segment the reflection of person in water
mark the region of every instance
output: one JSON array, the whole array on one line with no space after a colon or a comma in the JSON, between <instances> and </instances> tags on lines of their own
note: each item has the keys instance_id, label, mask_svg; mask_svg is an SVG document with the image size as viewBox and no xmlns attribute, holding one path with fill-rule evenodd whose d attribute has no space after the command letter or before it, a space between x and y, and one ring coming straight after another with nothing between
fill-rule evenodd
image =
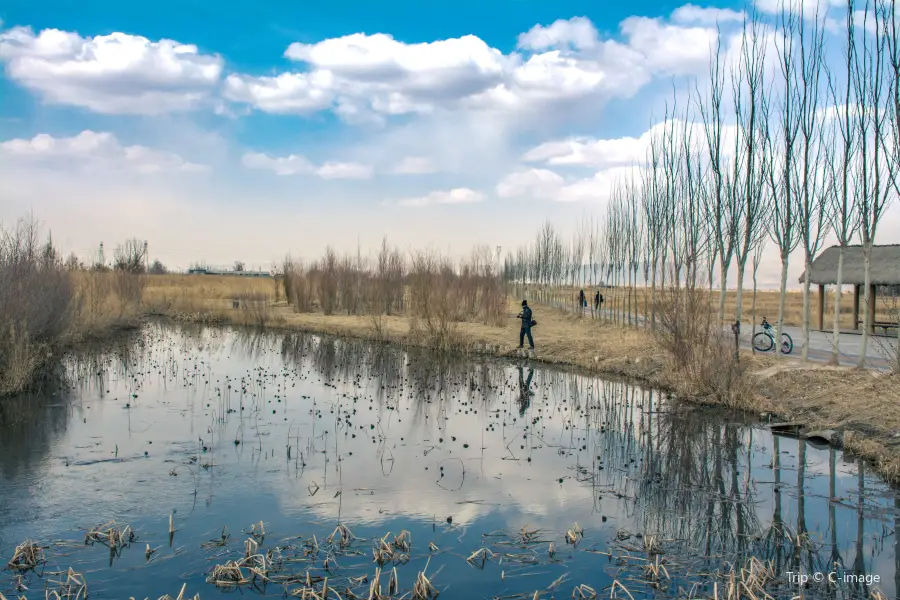
<instances>
[{"instance_id":1,"label":"reflection of person in water","mask_svg":"<svg viewBox=\"0 0 900 600\"><path fill-rule=\"evenodd\" d=\"M531 389L531 384L534 373L534 369L529 367L528 371L527 382L524 376L523 368L519 365L518 369L520 392L518 402L520 411L520 416L524 417L527 410L530 405L531 397L534 393Z\"/></svg>"}]
</instances>

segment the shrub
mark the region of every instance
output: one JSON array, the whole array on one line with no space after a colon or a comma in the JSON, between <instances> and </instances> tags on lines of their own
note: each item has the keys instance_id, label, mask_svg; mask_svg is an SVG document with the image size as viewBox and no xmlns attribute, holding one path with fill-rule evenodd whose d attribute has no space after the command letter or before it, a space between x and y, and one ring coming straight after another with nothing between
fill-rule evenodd
<instances>
[{"instance_id":1,"label":"shrub","mask_svg":"<svg viewBox=\"0 0 900 600\"><path fill-rule=\"evenodd\" d=\"M658 308L656 336L660 344L669 355L676 372L682 379L678 382L681 393L713 397L730 406L742 406L750 398L744 368L735 353L734 338L723 330L717 323L717 315L706 289L675 286L661 290Z\"/></svg>"},{"instance_id":2,"label":"shrub","mask_svg":"<svg viewBox=\"0 0 900 600\"><path fill-rule=\"evenodd\" d=\"M63 341L71 326L75 304L75 294L70 277L50 239L43 245L38 240L39 226L33 218L21 219L12 230L0 229L0 333L0 395L19 392L31 382L54 348Z\"/></svg>"}]
</instances>

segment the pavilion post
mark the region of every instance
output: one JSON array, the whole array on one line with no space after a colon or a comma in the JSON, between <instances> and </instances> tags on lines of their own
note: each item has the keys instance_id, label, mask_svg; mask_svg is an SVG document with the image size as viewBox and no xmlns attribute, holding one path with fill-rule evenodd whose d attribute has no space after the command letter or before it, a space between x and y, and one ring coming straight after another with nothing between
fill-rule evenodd
<instances>
[{"instance_id":1,"label":"pavilion post","mask_svg":"<svg viewBox=\"0 0 900 600\"><path fill-rule=\"evenodd\" d=\"M857 284L854 284L853 311L853 322L852 327L854 331L859 329L860 297L860 290L861 286Z\"/></svg>"},{"instance_id":2,"label":"pavilion post","mask_svg":"<svg viewBox=\"0 0 900 600\"><path fill-rule=\"evenodd\" d=\"M825 298L825 284L818 284L818 330L823 332L824 328L824 320Z\"/></svg>"}]
</instances>

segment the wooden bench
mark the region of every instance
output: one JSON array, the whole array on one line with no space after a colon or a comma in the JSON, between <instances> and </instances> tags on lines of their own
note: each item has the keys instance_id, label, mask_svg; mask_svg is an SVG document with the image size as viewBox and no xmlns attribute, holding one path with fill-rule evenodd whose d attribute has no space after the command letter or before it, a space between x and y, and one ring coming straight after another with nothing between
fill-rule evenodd
<instances>
[{"instance_id":1,"label":"wooden bench","mask_svg":"<svg viewBox=\"0 0 900 600\"><path fill-rule=\"evenodd\" d=\"M889 330L900 328L900 323L888 321L874 321L872 325L873 325L873 330L881 329L886 336ZM857 327L865 327L865 320L857 320Z\"/></svg>"}]
</instances>

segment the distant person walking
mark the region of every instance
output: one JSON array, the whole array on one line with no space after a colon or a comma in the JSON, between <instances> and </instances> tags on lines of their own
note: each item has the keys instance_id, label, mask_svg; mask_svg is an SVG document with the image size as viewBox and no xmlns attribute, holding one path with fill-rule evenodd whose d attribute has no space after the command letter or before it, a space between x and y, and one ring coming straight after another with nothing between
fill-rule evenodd
<instances>
[{"instance_id":1,"label":"distant person walking","mask_svg":"<svg viewBox=\"0 0 900 600\"><path fill-rule=\"evenodd\" d=\"M594 302L594 307L599 316L600 307L604 301L604 299L599 290L595 293Z\"/></svg>"},{"instance_id":2,"label":"distant person walking","mask_svg":"<svg viewBox=\"0 0 900 600\"><path fill-rule=\"evenodd\" d=\"M587 306L586 296L583 288L579 293L579 311L580 315L584 315L584 310Z\"/></svg>"},{"instance_id":3,"label":"distant person walking","mask_svg":"<svg viewBox=\"0 0 900 600\"><path fill-rule=\"evenodd\" d=\"M523 350L524 338L527 336L530 345L529 352L533 355L535 347L531 331L531 329L536 323L533 318L533 314L531 308L527 305L527 300L522 300L522 310L517 317L517 318L521 319L521 325L518 348Z\"/></svg>"}]
</instances>

